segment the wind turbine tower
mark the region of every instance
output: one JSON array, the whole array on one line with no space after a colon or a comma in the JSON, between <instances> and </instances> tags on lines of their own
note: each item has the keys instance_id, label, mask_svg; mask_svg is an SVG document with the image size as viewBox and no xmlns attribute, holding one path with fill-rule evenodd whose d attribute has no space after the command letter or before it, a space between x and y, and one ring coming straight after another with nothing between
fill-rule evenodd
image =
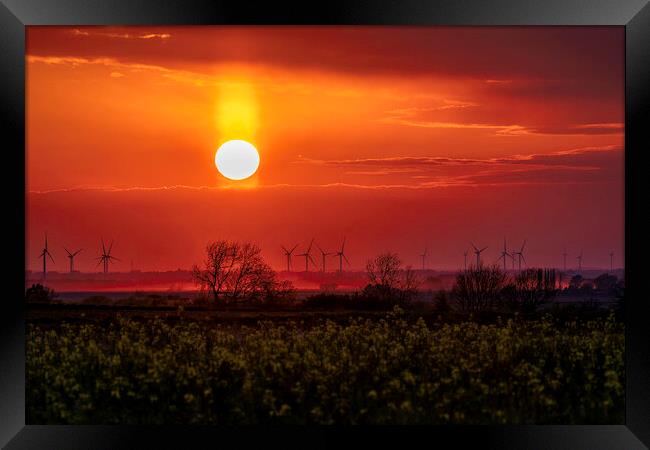
<instances>
[{"instance_id":1,"label":"wind turbine tower","mask_svg":"<svg viewBox=\"0 0 650 450\"><path fill-rule=\"evenodd\" d=\"M47 233L45 233L45 245L39 257L43 257L43 277L45 280L47 274L46 265L47 258L49 257L53 264L54 263L55 263L53 258L48 249L48 244Z\"/></svg>"},{"instance_id":2,"label":"wind turbine tower","mask_svg":"<svg viewBox=\"0 0 650 450\"><path fill-rule=\"evenodd\" d=\"M499 259L503 259L503 268L505 273L507 270L506 261L506 257L511 257L512 259L512 255L509 253L508 252L506 246L506 240L504 236L504 244L503 249L500 255Z\"/></svg>"},{"instance_id":3,"label":"wind turbine tower","mask_svg":"<svg viewBox=\"0 0 650 450\"><path fill-rule=\"evenodd\" d=\"M580 254L576 257L576 258L578 262L578 270L581 271L583 255L583 251L581 250Z\"/></svg>"},{"instance_id":4,"label":"wind turbine tower","mask_svg":"<svg viewBox=\"0 0 650 450\"><path fill-rule=\"evenodd\" d=\"M476 256L476 266L478 270L478 268L480 264L480 256L482 252L488 248L488 246L484 247L483 248L479 250L474 244L470 242L470 243L474 249L474 252Z\"/></svg>"},{"instance_id":5,"label":"wind turbine tower","mask_svg":"<svg viewBox=\"0 0 650 450\"><path fill-rule=\"evenodd\" d=\"M102 247L102 252L101 256L97 259L99 260L98 265L103 263L103 273L106 274L109 272L109 265L112 260L119 261L121 260L111 255L113 244L113 240L111 240L111 243L107 251L103 238L101 239Z\"/></svg>"},{"instance_id":6,"label":"wind turbine tower","mask_svg":"<svg viewBox=\"0 0 650 450\"><path fill-rule=\"evenodd\" d=\"M70 266L70 270L69 268L70 273L73 273L74 269L74 257L83 250L81 249L80 249L74 252L70 252L67 248L64 247L64 248L68 255Z\"/></svg>"},{"instance_id":7,"label":"wind turbine tower","mask_svg":"<svg viewBox=\"0 0 650 450\"><path fill-rule=\"evenodd\" d=\"M315 266L316 264L312 257L311 256L311 251L313 244L314 240L313 237L305 253L299 254L296 256L304 256L305 258L305 271L309 271L309 261L311 261Z\"/></svg>"},{"instance_id":8,"label":"wind turbine tower","mask_svg":"<svg viewBox=\"0 0 650 450\"><path fill-rule=\"evenodd\" d=\"M566 273L567 268L566 261L566 259L568 255L565 247L563 254L562 252L563 258L563 269Z\"/></svg>"},{"instance_id":9,"label":"wind turbine tower","mask_svg":"<svg viewBox=\"0 0 650 450\"><path fill-rule=\"evenodd\" d=\"M610 272L613 272L613 256L614 254L611 250L610 252Z\"/></svg>"},{"instance_id":10,"label":"wind turbine tower","mask_svg":"<svg viewBox=\"0 0 650 450\"><path fill-rule=\"evenodd\" d=\"M467 257L469 252L467 251L469 250L465 250L464 255L464 270L467 271Z\"/></svg>"},{"instance_id":11,"label":"wind turbine tower","mask_svg":"<svg viewBox=\"0 0 650 450\"><path fill-rule=\"evenodd\" d=\"M297 244L290 250L289 250L283 246L282 247L282 248L287 259L287 272L290 272L292 267L292 255L295 250L296 249L298 244Z\"/></svg>"},{"instance_id":12,"label":"wind turbine tower","mask_svg":"<svg viewBox=\"0 0 650 450\"><path fill-rule=\"evenodd\" d=\"M426 268L426 261L428 252L428 248L425 248L423 254L419 254L422 259L422 270L424 271Z\"/></svg>"},{"instance_id":13,"label":"wind turbine tower","mask_svg":"<svg viewBox=\"0 0 650 450\"><path fill-rule=\"evenodd\" d=\"M326 271L326 257L332 255L336 254L331 252L325 252L317 243L317 248L318 248L322 256L322 272L325 273Z\"/></svg>"},{"instance_id":14,"label":"wind turbine tower","mask_svg":"<svg viewBox=\"0 0 650 450\"><path fill-rule=\"evenodd\" d=\"M514 251L514 255L517 255L518 259L518 270L521 271L521 263L523 259L524 263L526 262L525 259L523 252L526 244L526 239L525 239L519 251L515 252Z\"/></svg>"},{"instance_id":15,"label":"wind turbine tower","mask_svg":"<svg viewBox=\"0 0 650 450\"><path fill-rule=\"evenodd\" d=\"M349 261L346 256L344 252L344 251L346 240L345 236L342 244L341 248L342 249L334 254L339 257L339 272L342 272L342 265L343 259L350 265Z\"/></svg>"}]
</instances>

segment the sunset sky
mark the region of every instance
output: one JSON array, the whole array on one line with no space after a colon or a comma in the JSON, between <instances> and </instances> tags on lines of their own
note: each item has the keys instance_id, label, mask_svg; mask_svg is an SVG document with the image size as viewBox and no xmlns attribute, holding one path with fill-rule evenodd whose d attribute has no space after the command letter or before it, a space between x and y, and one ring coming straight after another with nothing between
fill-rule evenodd
<instances>
[{"instance_id":1,"label":"sunset sky","mask_svg":"<svg viewBox=\"0 0 650 450\"><path fill-rule=\"evenodd\" d=\"M56 262L50 270L68 270L63 246L84 249L75 262L78 270L95 272L101 237L115 240L114 254L122 260L112 270L155 270L186 268L202 260L203 249L208 240L224 238L257 242L274 268L284 267L281 245L303 247L312 239L332 252L346 235L352 268L362 268L366 259L381 251L397 251L405 262L420 267L419 254L428 247L430 268L460 268L470 241L490 248L483 254L488 262L495 261L506 237L511 250L527 239L527 264L561 267L563 248L567 248L569 267L576 266L575 256L583 249L585 267L608 267L613 250L615 267L623 267L624 215L624 29L620 27L460 27L31 27L27 27L27 269L40 270L44 231ZM260 153L260 166L255 176L243 181L227 181L214 166L215 151L223 142L239 138L253 143Z\"/></svg>"}]
</instances>

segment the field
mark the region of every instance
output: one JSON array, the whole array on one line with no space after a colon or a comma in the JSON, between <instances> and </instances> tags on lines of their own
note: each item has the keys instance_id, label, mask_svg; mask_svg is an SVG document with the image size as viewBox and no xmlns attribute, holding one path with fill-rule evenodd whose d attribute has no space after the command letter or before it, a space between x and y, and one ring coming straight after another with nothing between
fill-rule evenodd
<instances>
[{"instance_id":1,"label":"field","mask_svg":"<svg viewBox=\"0 0 650 450\"><path fill-rule=\"evenodd\" d=\"M443 321L409 311L353 313L210 312L174 310L145 314L134 312L94 311L92 319L81 309L66 314L66 319L55 323L44 319L52 316L52 311L29 311L27 337L27 423L110 424L154 424L177 423L214 424L422 424L624 423L624 328L612 315L569 320L548 314L528 321L515 317L477 321L470 318Z\"/></svg>"}]
</instances>

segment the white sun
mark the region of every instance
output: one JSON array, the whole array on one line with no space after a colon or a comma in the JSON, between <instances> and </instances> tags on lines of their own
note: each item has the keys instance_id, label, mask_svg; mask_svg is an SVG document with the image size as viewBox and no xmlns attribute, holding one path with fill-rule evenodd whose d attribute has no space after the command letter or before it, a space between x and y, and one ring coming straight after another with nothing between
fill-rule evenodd
<instances>
[{"instance_id":1,"label":"white sun","mask_svg":"<svg viewBox=\"0 0 650 450\"><path fill-rule=\"evenodd\" d=\"M215 157L215 163L218 170L225 177L232 180L243 180L253 175L258 170L260 159L259 154L255 147L247 141L239 140L231 140L222 144L217 151Z\"/></svg>"}]
</instances>

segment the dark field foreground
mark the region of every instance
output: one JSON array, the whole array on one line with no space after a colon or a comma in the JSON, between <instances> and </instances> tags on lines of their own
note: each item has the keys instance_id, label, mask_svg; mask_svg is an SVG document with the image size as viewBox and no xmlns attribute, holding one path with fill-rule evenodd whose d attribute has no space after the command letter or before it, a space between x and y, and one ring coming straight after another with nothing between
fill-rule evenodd
<instances>
[{"instance_id":1,"label":"dark field foreground","mask_svg":"<svg viewBox=\"0 0 650 450\"><path fill-rule=\"evenodd\" d=\"M211 320L198 321L191 311L167 311L165 320L143 315L116 318L110 313L88 322L84 311L76 311L72 323L53 325L33 311L28 314L27 349L27 423L106 424L163 424L167 423L230 424L286 423L291 424L359 424L624 423L624 328L613 316L566 321L547 316L533 320L505 319L483 324L468 320L456 323L423 321L397 309L391 313L373 312L364 318L329 320L316 315L287 317L285 312L282 321L267 320L250 325L245 321L214 320L224 313L214 312Z\"/></svg>"}]
</instances>

